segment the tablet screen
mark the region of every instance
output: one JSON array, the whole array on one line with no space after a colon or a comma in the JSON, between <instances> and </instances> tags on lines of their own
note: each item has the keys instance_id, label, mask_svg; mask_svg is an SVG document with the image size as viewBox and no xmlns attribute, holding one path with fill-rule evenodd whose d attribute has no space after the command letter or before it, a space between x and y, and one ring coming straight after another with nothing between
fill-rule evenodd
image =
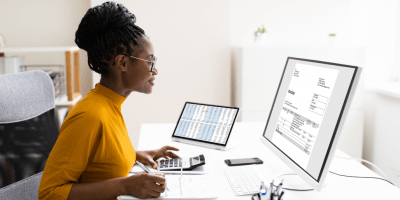
<instances>
[{"instance_id":1,"label":"tablet screen","mask_svg":"<svg viewBox=\"0 0 400 200\"><path fill-rule=\"evenodd\" d=\"M172 137L182 138L187 139L225 146L226 146L228 140L238 113L239 108L233 107L218 106L214 105L202 104L186 102Z\"/></svg>"}]
</instances>

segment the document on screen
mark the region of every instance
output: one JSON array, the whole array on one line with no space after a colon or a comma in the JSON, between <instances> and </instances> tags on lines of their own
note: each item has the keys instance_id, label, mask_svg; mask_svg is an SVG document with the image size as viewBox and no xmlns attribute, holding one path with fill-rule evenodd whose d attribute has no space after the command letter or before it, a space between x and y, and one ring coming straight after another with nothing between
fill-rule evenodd
<instances>
[{"instance_id":1,"label":"document on screen","mask_svg":"<svg viewBox=\"0 0 400 200\"><path fill-rule=\"evenodd\" d=\"M335 84L339 71L334 69L324 68L297 63L294 70L280 113L278 122L272 137L272 142L299 165L306 170L311 154L314 150L314 144L318 137L319 131Z\"/></svg>"}]
</instances>

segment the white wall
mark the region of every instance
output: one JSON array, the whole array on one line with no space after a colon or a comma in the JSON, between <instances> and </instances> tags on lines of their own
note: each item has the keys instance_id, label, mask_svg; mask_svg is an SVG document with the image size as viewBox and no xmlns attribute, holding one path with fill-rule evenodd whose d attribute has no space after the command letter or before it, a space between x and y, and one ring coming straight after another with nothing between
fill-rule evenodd
<instances>
[{"instance_id":1,"label":"white wall","mask_svg":"<svg viewBox=\"0 0 400 200\"><path fill-rule=\"evenodd\" d=\"M337 43L341 44L345 37L348 37L351 25L348 19L350 11L350 0L325 1L317 0L304 0L300 1L294 0L282 0L278 1L272 0L232 0L231 7L231 15L230 19L231 31L231 44L235 46L237 45L250 44L253 42L253 35L257 28L263 24L267 31L267 44L308 45L326 45L328 41L328 37L329 33L337 33Z\"/></svg>"},{"instance_id":2,"label":"white wall","mask_svg":"<svg viewBox=\"0 0 400 200\"><path fill-rule=\"evenodd\" d=\"M368 155L368 159L372 161L375 164L381 167L384 172L392 182L398 186L400 186L400 161L398 153L400 152L399 144L400 138L399 129L400 131L400 125L399 121L400 117L400 99L372 92L366 92L366 102L369 106L366 110L368 113L365 126L369 128L365 138L369 140L368 146L371 148L365 148L364 155Z\"/></svg>"},{"instance_id":3,"label":"white wall","mask_svg":"<svg viewBox=\"0 0 400 200\"><path fill-rule=\"evenodd\" d=\"M90 4L89 0L70 0L66 1L42 0L20 0L16 1L12 0L0 0L0 32L6 39L6 47L42 47L65 46L77 46L74 42L75 36L75 32L83 16L89 8ZM65 53L10 53L5 56L10 56L17 55L25 57L25 64L29 65L42 64L60 64L65 65ZM87 65L86 52L81 51L81 74L82 92L84 96L91 88L91 72Z\"/></svg>"},{"instance_id":4,"label":"white wall","mask_svg":"<svg viewBox=\"0 0 400 200\"><path fill-rule=\"evenodd\" d=\"M149 95L138 93L132 93L122 106L122 111L133 146L137 147L141 123L176 123L185 102L189 101L223 105L230 105L230 55L229 32L229 0L214 1L194 0L190 1L170 0L149 0L143 1L135 0L115 1L121 3L137 16L137 25L144 29L154 46L156 55L158 59L156 67L159 71L153 89L153 93ZM99 5L105 1L99 0L91 0L91 6ZM97 73L94 77L94 83L99 81Z\"/></svg>"},{"instance_id":5,"label":"white wall","mask_svg":"<svg viewBox=\"0 0 400 200\"><path fill-rule=\"evenodd\" d=\"M400 68L400 63L395 65L395 54L396 34L396 28L400 27L400 21L396 27L398 0L387 0L383 1L369 0L338 0L332 1L310 0L282 0L278 1L270 0L232 0L230 10L230 23L231 37L230 41L232 46L248 45L253 43L253 35L257 28L263 24L267 31L267 45L308 46L329 46L329 33L336 33L334 45L339 47L354 46L366 47L366 59L364 72L367 85L376 81L389 80L392 76L391 74L395 69Z\"/></svg>"}]
</instances>

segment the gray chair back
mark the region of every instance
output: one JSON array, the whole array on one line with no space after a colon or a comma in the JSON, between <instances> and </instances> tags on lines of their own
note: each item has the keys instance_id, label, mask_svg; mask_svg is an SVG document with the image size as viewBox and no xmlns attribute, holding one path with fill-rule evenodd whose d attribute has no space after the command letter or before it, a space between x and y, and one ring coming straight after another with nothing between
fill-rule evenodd
<instances>
[{"instance_id":1,"label":"gray chair back","mask_svg":"<svg viewBox=\"0 0 400 200\"><path fill-rule=\"evenodd\" d=\"M0 123L10 123L24 121L33 118L55 107L54 101L55 97L54 92L54 86L52 81L48 74L42 71L27 71L29 72L24 72L13 74L0 75Z\"/></svg>"},{"instance_id":2,"label":"gray chair back","mask_svg":"<svg viewBox=\"0 0 400 200\"><path fill-rule=\"evenodd\" d=\"M53 81L48 74L43 71L29 71L13 74L0 75L0 199L38 199L38 190L42 173L49 154L58 136L59 131L56 117L54 101L55 97Z\"/></svg>"},{"instance_id":3,"label":"gray chair back","mask_svg":"<svg viewBox=\"0 0 400 200\"><path fill-rule=\"evenodd\" d=\"M0 199L3 200L38 200L38 192L41 179L43 171L39 173L24 179L12 184L0 189Z\"/></svg>"}]
</instances>

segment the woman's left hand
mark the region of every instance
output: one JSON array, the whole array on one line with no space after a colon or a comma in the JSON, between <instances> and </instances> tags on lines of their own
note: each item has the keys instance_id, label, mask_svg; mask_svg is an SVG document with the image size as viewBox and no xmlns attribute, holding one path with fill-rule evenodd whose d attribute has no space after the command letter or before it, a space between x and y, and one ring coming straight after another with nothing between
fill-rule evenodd
<instances>
[{"instance_id":1,"label":"woman's left hand","mask_svg":"<svg viewBox=\"0 0 400 200\"><path fill-rule=\"evenodd\" d=\"M150 165L151 166L155 169L157 168L157 165L155 161L163 157L167 159L172 158L181 158L170 150L179 151L179 149L174 147L168 146L164 146L161 148L156 150L146 151L137 151L136 154L136 159L140 162L146 165Z\"/></svg>"}]
</instances>

